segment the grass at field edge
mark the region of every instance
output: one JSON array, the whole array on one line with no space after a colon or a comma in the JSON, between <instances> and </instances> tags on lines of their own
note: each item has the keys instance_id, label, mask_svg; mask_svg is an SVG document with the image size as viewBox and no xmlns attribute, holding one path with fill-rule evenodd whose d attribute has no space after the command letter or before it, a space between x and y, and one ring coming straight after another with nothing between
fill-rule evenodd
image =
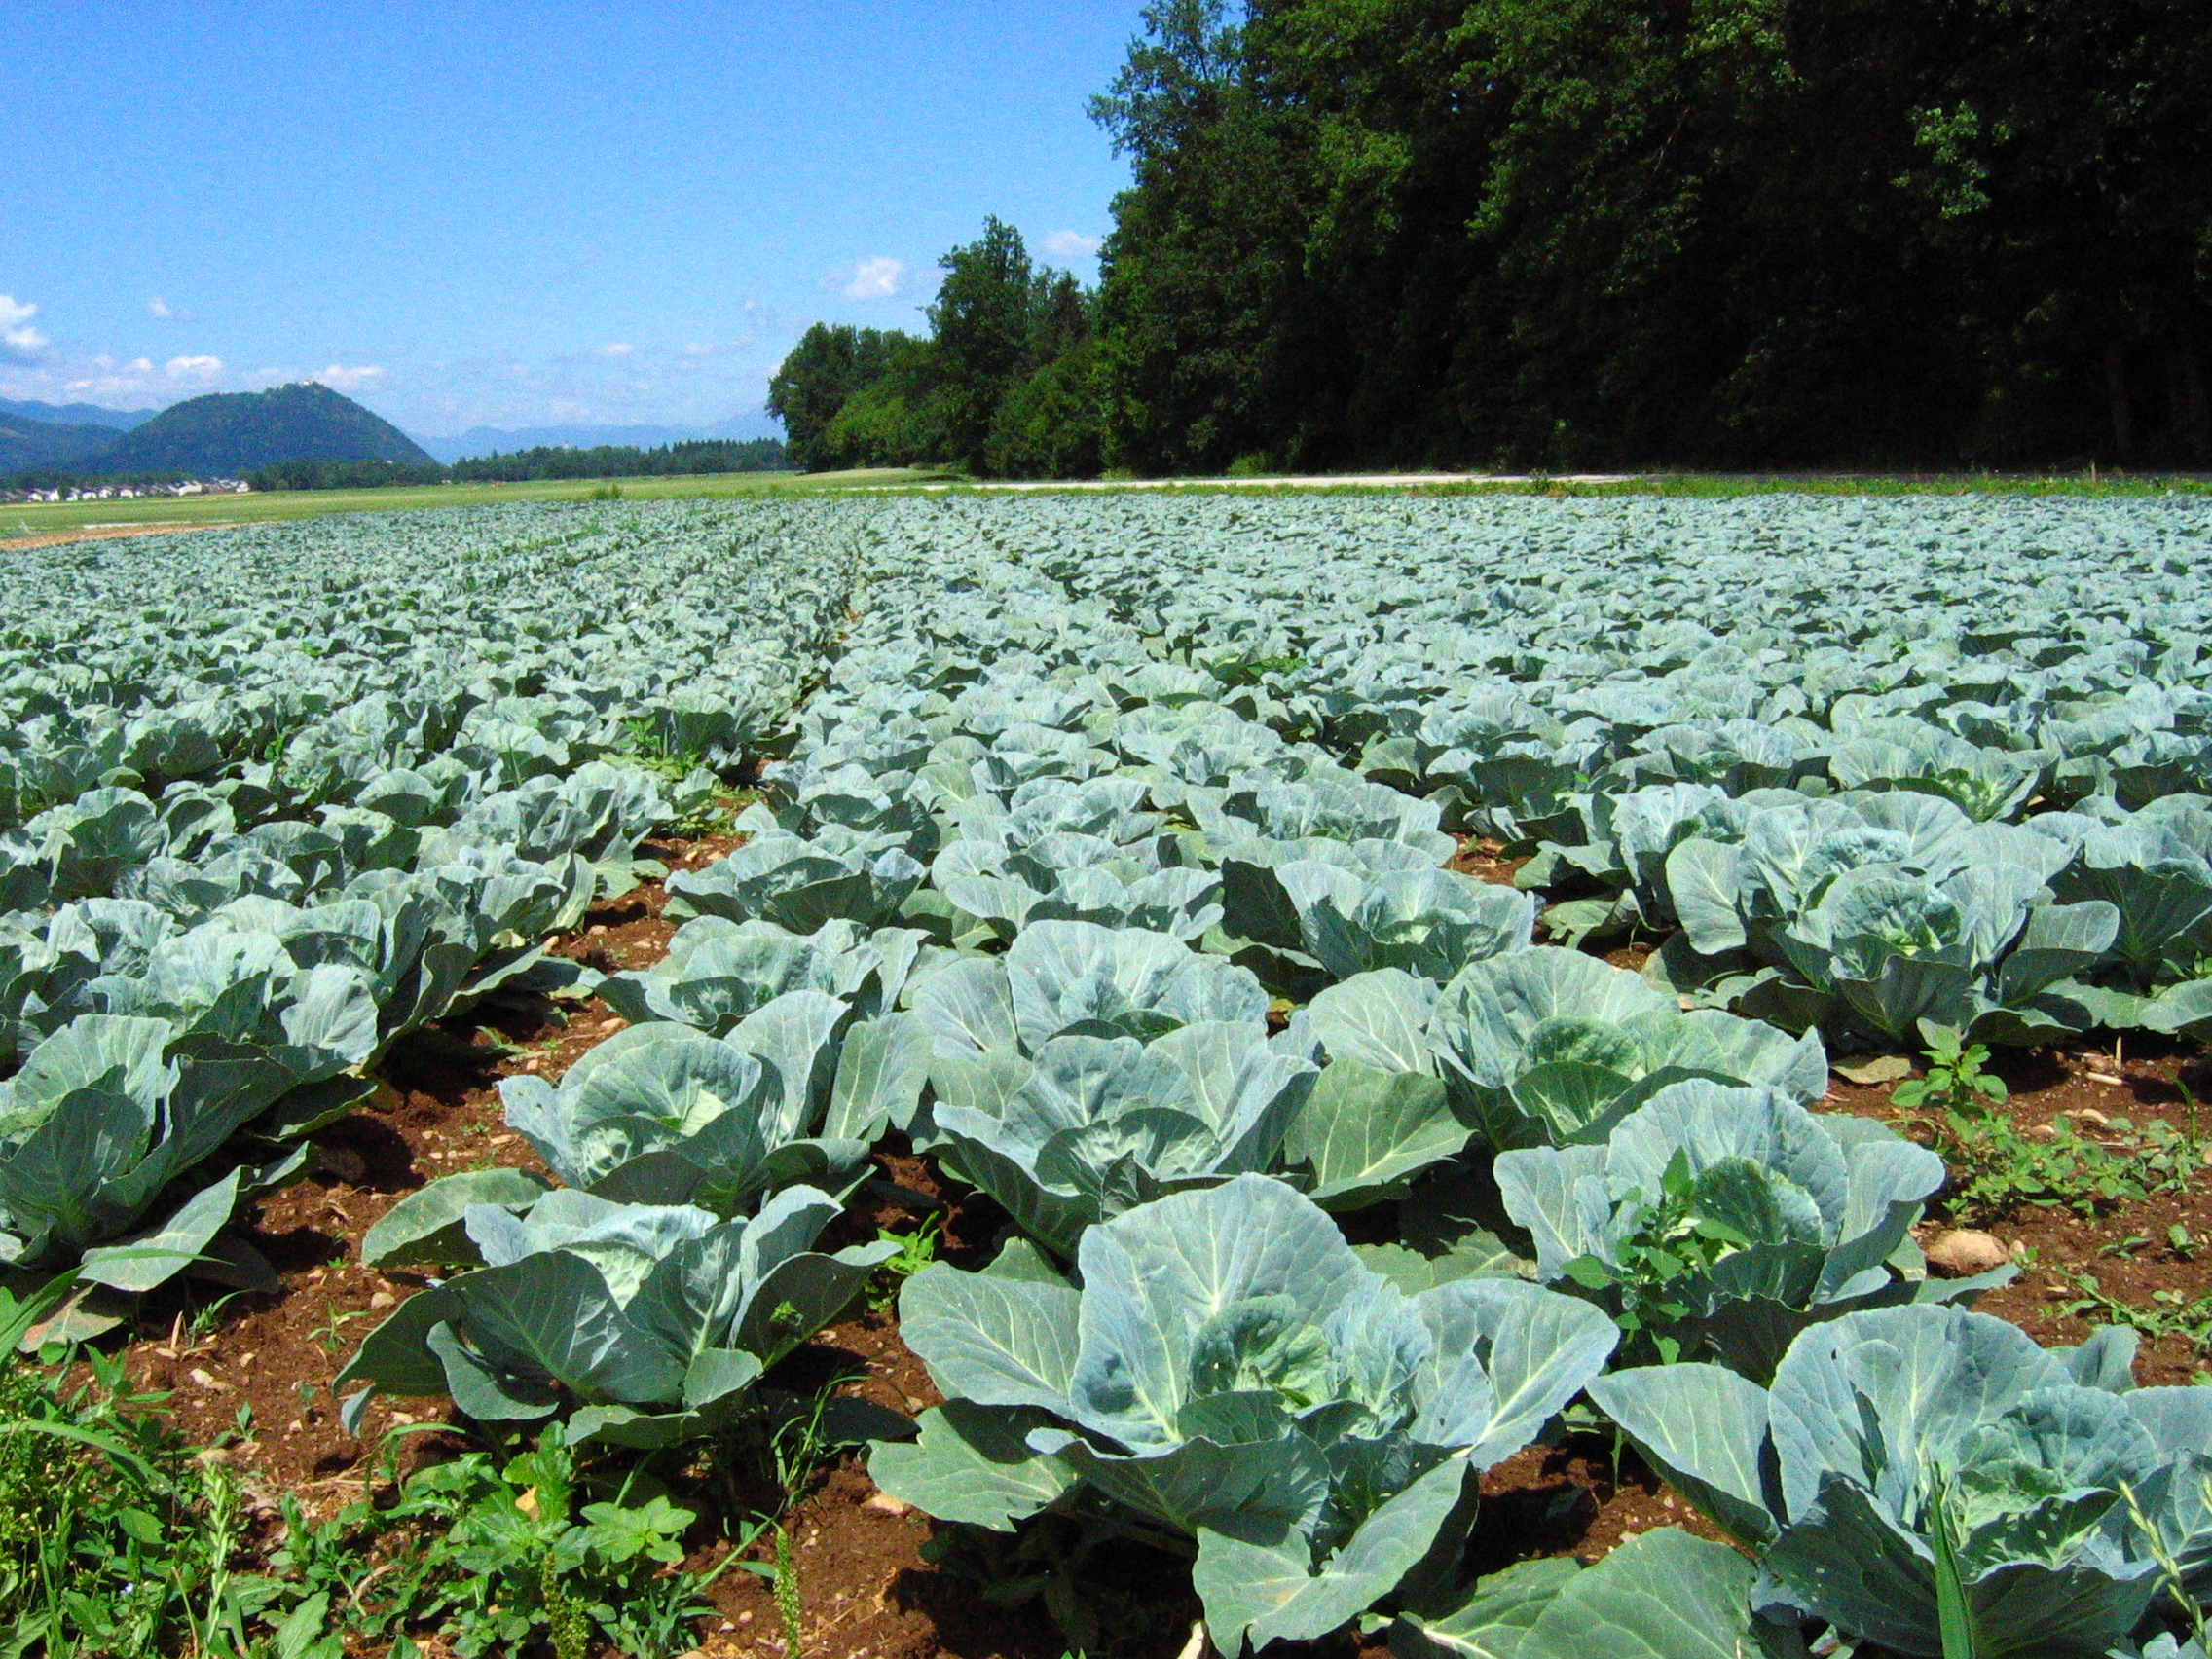
<instances>
[{"instance_id":1,"label":"grass at field edge","mask_svg":"<svg viewBox=\"0 0 2212 1659\"><path fill-rule=\"evenodd\" d=\"M771 473L423 486L0 506L0 541L91 527L246 525L358 512L414 511L525 501L592 503L616 487L624 500L713 499L864 491L871 495L997 494L992 484L923 469L884 469L816 474ZM1414 483L1373 480L1349 474L1324 483L1272 483L1265 479L1157 481L1141 486L1147 494L1235 494L1260 497L1397 494L1436 496L1535 496L1566 498L1631 497L1711 498L1771 494L1887 497L1920 495L2136 498L2164 496L2212 498L2212 474L2152 476L1894 474L1650 474L1614 480L1456 477ZM1111 481L1106 489L1088 485L1088 494L1114 494Z\"/></svg>"}]
</instances>

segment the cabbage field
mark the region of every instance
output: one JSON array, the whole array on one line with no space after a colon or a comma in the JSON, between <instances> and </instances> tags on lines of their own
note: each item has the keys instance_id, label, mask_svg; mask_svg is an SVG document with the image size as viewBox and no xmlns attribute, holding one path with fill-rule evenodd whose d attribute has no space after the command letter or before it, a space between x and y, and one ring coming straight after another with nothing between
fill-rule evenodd
<instances>
[{"instance_id":1,"label":"cabbage field","mask_svg":"<svg viewBox=\"0 0 2212 1659\"><path fill-rule=\"evenodd\" d=\"M2197 1268L2195 1085L2212 995L2212 506L2185 498L1093 496L538 505L336 520L18 553L0 571L0 1317L30 1369L141 1394L218 1456L177 1513L241 1515L209 1580L140 1616L14 1534L0 1451L0 1571L23 1653L847 1655L1329 1651L1534 1659L2206 1657L2212 1515L2212 1288ZM372 1520L455 1490L474 1455L514 1485L455 1591ZM543 1515L569 1484L603 1495L564 1533Z\"/></svg>"}]
</instances>

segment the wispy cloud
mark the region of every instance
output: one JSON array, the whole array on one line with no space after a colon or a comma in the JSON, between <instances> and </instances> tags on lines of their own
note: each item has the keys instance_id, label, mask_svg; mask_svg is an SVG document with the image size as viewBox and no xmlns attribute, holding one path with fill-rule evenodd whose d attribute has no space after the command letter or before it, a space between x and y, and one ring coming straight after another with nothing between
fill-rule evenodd
<instances>
[{"instance_id":1,"label":"wispy cloud","mask_svg":"<svg viewBox=\"0 0 2212 1659\"><path fill-rule=\"evenodd\" d=\"M683 355L690 357L701 357L712 355L717 349L710 342L687 342L682 348Z\"/></svg>"},{"instance_id":2,"label":"wispy cloud","mask_svg":"<svg viewBox=\"0 0 2212 1659\"><path fill-rule=\"evenodd\" d=\"M180 355L169 360L165 367L165 372L171 381L192 381L203 384L212 383L221 373L223 366L221 358L210 355Z\"/></svg>"},{"instance_id":3,"label":"wispy cloud","mask_svg":"<svg viewBox=\"0 0 2212 1659\"><path fill-rule=\"evenodd\" d=\"M146 303L147 312L154 317L168 320L188 321L193 320L193 314L190 311L171 306L164 297L157 295L149 298Z\"/></svg>"},{"instance_id":4,"label":"wispy cloud","mask_svg":"<svg viewBox=\"0 0 2212 1659\"><path fill-rule=\"evenodd\" d=\"M313 378L319 383L341 392L350 392L373 387L385 378L387 372L383 367L374 365L349 366L334 363Z\"/></svg>"},{"instance_id":5,"label":"wispy cloud","mask_svg":"<svg viewBox=\"0 0 2212 1659\"><path fill-rule=\"evenodd\" d=\"M875 257L861 261L838 276L842 293L849 299L867 301L891 298L900 292L908 268L903 261L889 257Z\"/></svg>"},{"instance_id":6,"label":"wispy cloud","mask_svg":"<svg viewBox=\"0 0 2212 1659\"><path fill-rule=\"evenodd\" d=\"M634 354L637 349L633 344L622 342L612 342L597 348L595 354L603 358L611 359L619 359L628 357Z\"/></svg>"},{"instance_id":7,"label":"wispy cloud","mask_svg":"<svg viewBox=\"0 0 2212 1659\"><path fill-rule=\"evenodd\" d=\"M1102 244L1101 239L1085 235L1073 230L1054 230L1044 236L1042 243L1045 252L1053 258L1068 261L1082 260L1095 256Z\"/></svg>"},{"instance_id":8,"label":"wispy cloud","mask_svg":"<svg viewBox=\"0 0 2212 1659\"><path fill-rule=\"evenodd\" d=\"M49 337L31 325L31 319L37 315L39 309L35 304L16 301L11 295L0 294L0 340L10 347L22 351L36 351L50 344Z\"/></svg>"}]
</instances>

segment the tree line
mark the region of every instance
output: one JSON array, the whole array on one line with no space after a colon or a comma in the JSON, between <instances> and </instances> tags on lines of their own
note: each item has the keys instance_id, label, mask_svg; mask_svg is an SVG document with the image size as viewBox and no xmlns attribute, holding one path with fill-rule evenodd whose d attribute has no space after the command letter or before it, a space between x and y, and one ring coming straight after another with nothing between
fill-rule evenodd
<instances>
[{"instance_id":1,"label":"tree line","mask_svg":"<svg viewBox=\"0 0 2212 1659\"><path fill-rule=\"evenodd\" d=\"M783 421L791 461L810 470L943 462L988 477L1056 477L1094 474L1102 464L1103 435L1095 356L1095 299L1069 273L1035 265L1018 231L993 217L986 220L981 237L943 255L939 292L926 312L929 335L823 323L809 326L771 379L767 409Z\"/></svg>"},{"instance_id":2,"label":"tree line","mask_svg":"<svg viewBox=\"0 0 2212 1659\"><path fill-rule=\"evenodd\" d=\"M2212 38L2200 0L1156 0L1119 76L1092 108L1130 166L1093 292L1031 265L1017 234L997 223L948 256L927 337L822 324L807 332L771 386L795 462L814 468L933 460L1007 476L1386 466L1908 466L2212 463Z\"/></svg>"},{"instance_id":3,"label":"tree line","mask_svg":"<svg viewBox=\"0 0 2212 1659\"><path fill-rule=\"evenodd\" d=\"M789 465L782 440L765 438L750 440L693 440L650 449L618 445L586 447L541 446L515 452L468 458L448 465L415 465L374 461L292 461L255 469L247 479L255 491L346 489L456 482L504 482L696 475L783 470Z\"/></svg>"}]
</instances>

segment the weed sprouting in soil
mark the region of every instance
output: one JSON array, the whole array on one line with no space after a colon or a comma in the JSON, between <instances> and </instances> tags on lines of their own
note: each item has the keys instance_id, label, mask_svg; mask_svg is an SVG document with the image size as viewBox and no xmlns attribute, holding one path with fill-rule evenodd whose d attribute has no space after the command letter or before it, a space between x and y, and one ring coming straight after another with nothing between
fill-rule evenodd
<instances>
[{"instance_id":1,"label":"weed sprouting in soil","mask_svg":"<svg viewBox=\"0 0 2212 1659\"><path fill-rule=\"evenodd\" d=\"M897 1243L900 1247L898 1254L883 1264L868 1291L868 1305L872 1310L880 1313L896 1304L900 1290L906 1280L935 1261L942 1233L942 1217L932 1215L911 1232L899 1232L886 1228L879 1230L879 1238Z\"/></svg>"},{"instance_id":2,"label":"weed sprouting in soil","mask_svg":"<svg viewBox=\"0 0 2212 1659\"><path fill-rule=\"evenodd\" d=\"M1907 1121L1921 1130L1951 1169L1946 1200L1953 1219L1970 1226L2000 1220L2025 1206L2063 1208L2083 1217L2185 1188L2202 1163L2203 1145L2194 1098L2179 1084L2190 1112L2186 1130L2154 1116L2139 1126L2127 1117L2060 1113L2041 1135L2021 1128L2001 1107L2009 1098L2005 1082L1984 1070L1990 1051L1979 1043L1962 1049L1955 1035L1938 1031L1929 1052L1926 1077L1898 1085L1892 1102L1904 1109L1934 1108Z\"/></svg>"}]
</instances>

